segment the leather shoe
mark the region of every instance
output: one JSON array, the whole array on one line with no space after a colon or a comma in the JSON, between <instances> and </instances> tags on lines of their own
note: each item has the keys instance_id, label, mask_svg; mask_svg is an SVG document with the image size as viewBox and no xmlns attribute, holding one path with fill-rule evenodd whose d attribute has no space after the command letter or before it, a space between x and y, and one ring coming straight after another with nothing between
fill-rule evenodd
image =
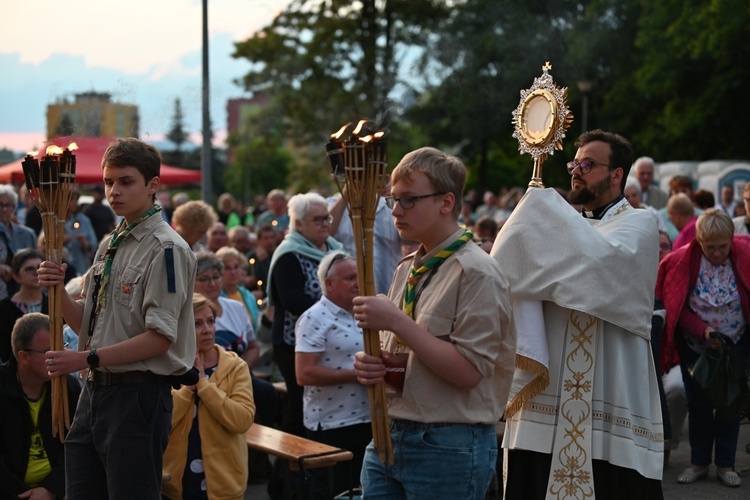
<instances>
[{"instance_id":1,"label":"leather shoe","mask_svg":"<svg viewBox=\"0 0 750 500\"><path fill-rule=\"evenodd\" d=\"M732 487L739 487L742 481L738 474L734 471L729 471L724 473L717 472L717 477L725 486Z\"/></svg>"},{"instance_id":2,"label":"leather shoe","mask_svg":"<svg viewBox=\"0 0 750 500\"><path fill-rule=\"evenodd\" d=\"M690 467L679 474L677 478L677 482L681 484L691 484L700 479L705 479L708 475L708 469L707 467L699 471L692 470L694 469Z\"/></svg>"}]
</instances>

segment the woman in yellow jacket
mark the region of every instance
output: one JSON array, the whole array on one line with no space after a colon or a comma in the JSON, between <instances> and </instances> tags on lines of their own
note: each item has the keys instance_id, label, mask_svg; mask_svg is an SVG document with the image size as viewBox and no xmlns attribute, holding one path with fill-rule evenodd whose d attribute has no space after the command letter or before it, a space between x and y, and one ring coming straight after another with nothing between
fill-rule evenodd
<instances>
[{"instance_id":1,"label":"woman in yellow jacket","mask_svg":"<svg viewBox=\"0 0 750 500\"><path fill-rule=\"evenodd\" d=\"M174 404L170 437L164 457L164 471L172 477L163 483L162 491L164 496L171 499L242 499L246 489L248 473L248 456L245 434L254 421L255 411L250 374L247 363L233 352L226 351L215 343L215 319L220 313L219 305L198 294L193 294L193 303L197 349L195 365L201 375L195 386L185 386L173 392Z\"/></svg>"}]
</instances>

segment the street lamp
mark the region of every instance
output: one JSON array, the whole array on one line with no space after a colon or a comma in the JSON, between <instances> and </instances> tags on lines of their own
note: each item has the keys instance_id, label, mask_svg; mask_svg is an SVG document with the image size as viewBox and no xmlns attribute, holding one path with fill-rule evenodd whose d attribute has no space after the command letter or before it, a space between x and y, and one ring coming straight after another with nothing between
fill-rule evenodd
<instances>
[{"instance_id":1,"label":"street lamp","mask_svg":"<svg viewBox=\"0 0 750 500\"><path fill-rule=\"evenodd\" d=\"M210 100L209 85L208 28L208 0L203 0L202 5L203 9L202 28L202 140L201 168L202 178L202 199L208 204L213 205L213 186L212 182L213 178L211 156L211 144L210 113L209 104Z\"/></svg>"},{"instance_id":2,"label":"street lamp","mask_svg":"<svg viewBox=\"0 0 750 500\"><path fill-rule=\"evenodd\" d=\"M588 129L588 96L594 86L594 82L587 79L577 81L577 86L582 95L582 132L586 132Z\"/></svg>"}]
</instances>

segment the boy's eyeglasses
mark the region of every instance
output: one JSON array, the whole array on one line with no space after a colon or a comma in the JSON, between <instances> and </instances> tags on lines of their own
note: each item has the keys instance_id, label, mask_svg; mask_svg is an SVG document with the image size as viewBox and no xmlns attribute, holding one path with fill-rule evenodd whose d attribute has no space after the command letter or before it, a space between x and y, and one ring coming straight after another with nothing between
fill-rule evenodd
<instances>
[{"instance_id":1,"label":"boy's eyeglasses","mask_svg":"<svg viewBox=\"0 0 750 500\"><path fill-rule=\"evenodd\" d=\"M437 192L429 194L413 196L408 196L397 198L392 196L388 196L384 197L385 202L389 209L393 209L397 202L402 209L409 209L414 207L417 200L436 196L440 196L446 193L441 192Z\"/></svg>"}]
</instances>

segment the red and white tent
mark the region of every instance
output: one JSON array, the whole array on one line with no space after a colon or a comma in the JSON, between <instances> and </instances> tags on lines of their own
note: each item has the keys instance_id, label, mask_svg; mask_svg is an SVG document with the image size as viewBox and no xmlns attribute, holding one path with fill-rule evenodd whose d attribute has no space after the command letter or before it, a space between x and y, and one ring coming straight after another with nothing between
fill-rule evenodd
<instances>
[{"instance_id":1,"label":"red and white tent","mask_svg":"<svg viewBox=\"0 0 750 500\"><path fill-rule=\"evenodd\" d=\"M56 145L65 149L70 143L75 142L79 149L75 150L76 162L76 184L84 185L102 183L101 161L106 148L115 139L107 137L80 137L68 136L52 138L43 146ZM197 170L184 169L162 164L160 170L161 185L174 185L200 183L201 179L201 172ZM24 182L24 176L22 166L22 158L0 167L0 183L7 183L11 182L20 183ZM40 155L44 155L44 150L40 148Z\"/></svg>"}]
</instances>

